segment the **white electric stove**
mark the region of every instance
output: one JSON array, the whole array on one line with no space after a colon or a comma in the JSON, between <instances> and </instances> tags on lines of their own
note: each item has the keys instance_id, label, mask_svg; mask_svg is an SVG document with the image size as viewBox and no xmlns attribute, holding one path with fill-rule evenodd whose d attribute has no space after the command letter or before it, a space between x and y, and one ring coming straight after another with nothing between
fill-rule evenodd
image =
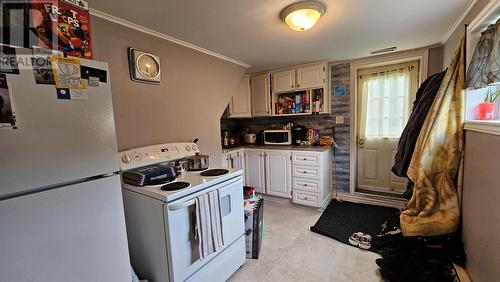
<instances>
[{"instance_id":1,"label":"white electric stove","mask_svg":"<svg viewBox=\"0 0 500 282\"><path fill-rule=\"evenodd\" d=\"M157 185L145 186L136 186L122 182L126 223L132 265L140 277L152 281L225 281L245 262L245 252L242 171L228 168L210 168L204 171L182 171L176 178ZM198 257L198 239L194 236L195 224L194 216L195 208L195 197L218 189L221 206L224 248L202 259ZM199 153L199 147L193 143L168 143L132 149L120 152L121 170L125 171L175 161ZM224 173L216 176L203 176L208 172Z\"/></svg>"}]
</instances>

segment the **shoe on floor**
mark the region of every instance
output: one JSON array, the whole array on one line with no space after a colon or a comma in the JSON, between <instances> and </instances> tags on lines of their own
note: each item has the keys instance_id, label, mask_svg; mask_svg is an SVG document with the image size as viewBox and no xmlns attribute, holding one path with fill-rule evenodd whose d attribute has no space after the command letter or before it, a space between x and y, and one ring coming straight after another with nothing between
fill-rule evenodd
<instances>
[{"instance_id":1,"label":"shoe on floor","mask_svg":"<svg viewBox=\"0 0 500 282\"><path fill-rule=\"evenodd\" d=\"M396 235L401 233L401 229L397 226L387 221L385 221L381 226L381 228L380 233L376 236L381 237L388 235Z\"/></svg>"},{"instance_id":2,"label":"shoe on floor","mask_svg":"<svg viewBox=\"0 0 500 282\"><path fill-rule=\"evenodd\" d=\"M353 233L349 238L349 243L354 246L358 246L362 237L365 235L361 232L355 232L357 233Z\"/></svg>"},{"instance_id":3,"label":"shoe on floor","mask_svg":"<svg viewBox=\"0 0 500 282\"><path fill-rule=\"evenodd\" d=\"M360 249L369 250L371 247L371 243L372 239L371 235L365 234L360 238L358 245Z\"/></svg>"}]
</instances>

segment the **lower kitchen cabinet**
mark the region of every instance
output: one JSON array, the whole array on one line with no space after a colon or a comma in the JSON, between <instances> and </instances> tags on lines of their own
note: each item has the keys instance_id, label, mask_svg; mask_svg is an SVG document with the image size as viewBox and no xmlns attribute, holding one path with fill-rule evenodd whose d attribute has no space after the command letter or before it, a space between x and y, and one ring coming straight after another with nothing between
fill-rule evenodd
<instances>
[{"instance_id":1,"label":"lower kitchen cabinet","mask_svg":"<svg viewBox=\"0 0 500 282\"><path fill-rule=\"evenodd\" d=\"M265 185L265 181L264 174L265 176L264 161L264 151L260 150L254 150L246 149L245 152L246 159L245 162L245 177L247 186L255 187L257 193L266 194Z\"/></svg>"},{"instance_id":2,"label":"lower kitchen cabinet","mask_svg":"<svg viewBox=\"0 0 500 282\"><path fill-rule=\"evenodd\" d=\"M273 149L251 149L241 149L229 152L223 155L223 162L226 167L243 169L245 174L245 181L247 186L255 187L257 193L291 199L292 203L320 208L324 208L331 201L332 181L332 161L331 150L320 151L300 151Z\"/></svg>"},{"instance_id":3,"label":"lower kitchen cabinet","mask_svg":"<svg viewBox=\"0 0 500 282\"><path fill-rule=\"evenodd\" d=\"M292 152L292 176L293 198L294 203L316 207L325 207L331 201L332 179L331 155L330 151L325 151L323 152Z\"/></svg>"},{"instance_id":4,"label":"lower kitchen cabinet","mask_svg":"<svg viewBox=\"0 0 500 282\"><path fill-rule=\"evenodd\" d=\"M291 152L287 151L265 151L265 166L266 190L266 194L288 198L292 198L291 191L292 186L291 183Z\"/></svg>"},{"instance_id":5,"label":"lower kitchen cabinet","mask_svg":"<svg viewBox=\"0 0 500 282\"><path fill-rule=\"evenodd\" d=\"M238 149L240 150L231 151L227 153L223 154L222 162L222 166L224 167L236 169L241 170L245 173L245 150L243 149ZM243 185L247 185L244 177L243 180Z\"/></svg>"}]
</instances>

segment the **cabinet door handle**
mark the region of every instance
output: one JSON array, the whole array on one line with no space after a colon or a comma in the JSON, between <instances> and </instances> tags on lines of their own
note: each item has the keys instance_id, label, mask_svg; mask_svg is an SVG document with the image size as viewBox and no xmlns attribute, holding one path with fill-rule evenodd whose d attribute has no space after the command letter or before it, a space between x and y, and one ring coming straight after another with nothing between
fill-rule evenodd
<instances>
[{"instance_id":1,"label":"cabinet door handle","mask_svg":"<svg viewBox=\"0 0 500 282\"><path fill-rule=\"evenodd\" d=\"M304 174L308 173L306 172L308 171L303 171Z\"/></svg>"},{"instance_id":2,"label":"cabinet door handle","mask_svg":"<svg viewBox=\"0 0 500 282\"><path fill-rule=\"evenodd\" d=\"M308 158L303 158L304 161L308 160L306 159Z\"/></svg>"},{"instance_id":3,"label":"cabinet door handle","mask_svg":"<svg viewBox=\"0 0 500 282\"><path fill-rule=\"evenodd\" d=\"M300 87L299 83L298 85L297 83L297 87Z\"/></svg>"},{"instance_id":4,"label":"cabinet door handle","mask_svg":"<svg viewBox=\"0 0 500 282\"><path fill-rule=\"evenodd\" d=\"M307 187L307 184L302 185L305 187Z\"/></svg>"}]
</instances>

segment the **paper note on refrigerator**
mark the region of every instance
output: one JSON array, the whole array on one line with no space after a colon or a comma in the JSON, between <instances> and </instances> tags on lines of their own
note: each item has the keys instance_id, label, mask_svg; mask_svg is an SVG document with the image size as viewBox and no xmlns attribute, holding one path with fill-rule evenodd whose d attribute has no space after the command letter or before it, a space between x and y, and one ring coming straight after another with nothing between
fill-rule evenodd
<instances>
[{"instance_id":1,"label":"paper note on refrigerator","mask_svg":"<svg viewBox=\"0 0 500 282\"><path fill-rule=\"evenodd\" d=\"M68 58L52 56L51 58L53 73L54 71L54 78L57 88L74 89L86 89L85 81L81 79L81 73L80 60L76 58Z\"/></svg>"}]
</instances>

